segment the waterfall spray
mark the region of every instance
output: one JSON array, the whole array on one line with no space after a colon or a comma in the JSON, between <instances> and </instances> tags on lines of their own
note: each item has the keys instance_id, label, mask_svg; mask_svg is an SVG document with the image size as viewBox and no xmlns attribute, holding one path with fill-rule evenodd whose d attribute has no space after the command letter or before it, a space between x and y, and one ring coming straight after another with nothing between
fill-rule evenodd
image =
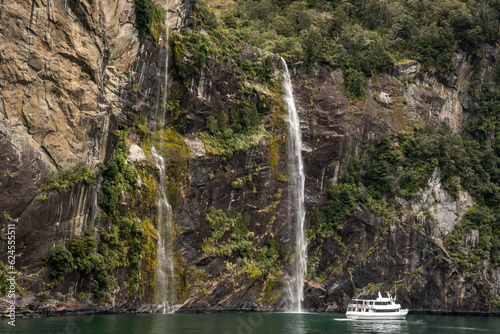
<instances>
[{"instance_id":1,"label":"waterfall spray","mask_svg":"<svg viewBox=\"0 0 500 334\"><path fill-rule=\"evenodd\" d=\"M164 105L157 108L156 115L156 123L155 134L151 151L159 172L159 181L158 186L159 196L157 206L157 234L158 240L157 249L158 253L157 258L156 283L156 298L158 303L162 304L163 308L163 313L174 312L175 296L175 284L174 259L173 255L174 247L174 238L172 218L172 210L167 198L167 190L165 162L162 155L164 140L164 129L166 125L165 112L167 99L168 77L168 58L169 54L168 45L168 28L166 28L164 40L166 49L165 62L164 84L163 89ZM166 3L167 8L165 21L168 22L168 0Z\"/></svg>"},{"instance_id":2,"label":"waterfall spray","mask_svg":"<svg viewBox=\"0 0 500 334\"><path fill-rule=\"evenodd\" d=\"M287 119L289 131L287 141L287 161L289 181L289 216L292 216L292 204L295 211L293 227L295 235L295 244L296 248L294 266L294 275L293 280L289 286L289 292L292 303L290 311L295 312L301 312L302 308L304 277L306 272L306 246L307 248L304 230L305 216L304 190L305 186L305 176L301 150L302 146L302 142L300 128L300 120L297 113L293 97L293 92L287 65L284 59L281 58L283 69L283 79L284 97L288 110Z\"/></svg>"}]
</instances>

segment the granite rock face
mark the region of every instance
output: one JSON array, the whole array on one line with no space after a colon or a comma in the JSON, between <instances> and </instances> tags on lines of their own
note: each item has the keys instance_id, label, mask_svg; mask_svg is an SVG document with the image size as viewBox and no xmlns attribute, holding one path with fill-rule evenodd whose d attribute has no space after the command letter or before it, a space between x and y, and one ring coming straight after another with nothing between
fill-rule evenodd
<instances>
[{"instance_id":1,"label":"granite rock face","mask_svg":"<svg viewBox=\"0 0 500 334\"><path fill-rule=\"evenodd\" d=\"M104 40L105 33L104 14L101 2L85 1L35 1L3 2L0 17L2 28L0 39L0 101L2 112L0 117L2 156L0 169L10 175L9 180L2 180L2 191L0 197L0 211L7 213L10 220L17 221L17 240L18 268L27 267L30 274L38 272L42 265L41 258L55 244L66 240L73 235L79 235L97 216L97 192L95 187L89 188L78 186L61 194L52 194L46 202L39 201L40 189L48 173L59 168L73 167L80 161L95 171L97 164L105 161L110 119L108 112L101 107L103 71L108 61L109 51ZM2 238L2 249L5 244Z\"/></svg>"},{"instance_id":2,"label":"granite rock face","mask_svg":"<svg viewBox=\"0 0 500 334\"><path fill-rule=\"evenodd\" d=\"M429 215L436 221L436 229L432 231L432 236L438 238L444 238L451 232L460 219L462 215L467 209L473 205L473 200L467 192L460 191L457 199L441 188L439 168L436 168L426 188L417 192L417 197L421 200L412 200L410 205L412 213L421 218L425 214L423 210L427 210Z\"/></svg>"},{"instance_id":3,"label":"granite rock face","mask_svg":"<svg viewBox=\"0 0 500 334\"><path fill-rule=\"evenodd\" d=\"M99 310L94 304L70 303L89 284L88 279L73 272L57 287L48 287L49 275L42 262L51 247L83 232L88 226L97 226L100 181L98 165L109 159L116 142L115 129L133 126L140 114L147 118L150 131L157 122L155 112L164 80L158 61L166 58L165 49L149 41L139 41L134 25L133 1L61 0L3 2L0 14L0 152L0 212L5 212L0 228L8 221L17 221L18 268L26 267L17 281L31 293L23 299L24 310L39 309L46 313L58 312L58 302L64 302L63 309ZM276 178L276 173L286 175L286 153L280 149L275 167L271 161L271 137L261 136L254 147L245 152L239 151L227 159L207 153L199 133L206 129L206 118L224 112L235 103L239 76L230 60L223 62L208 58L200 71L191 77L186 88L174 80L168 82L168 92L181 89L179 101L183 116L178 129L189 148L188 182L180 185L180 196L173 215L176 226L176 265L205 283L201 290L187 284L183 287L186 297L180 307L184 310L272 310L286 308L285 283L292 271L284 266L280 279L264 281L235 275L224 259L206 254L202 249L203 240L211 234L207 213L210 207L248 213L256 245L263 246L270 235L281 244L291 244L293 209L289 210L288 188L285 180ZM327 240L316 270L320 272L332 266L338 268L320 284L310 274L305 283L305 309L319 311L343 311L350 299L377 283L387 291L397 282L396 295L403 305L420 310L490 312L490 299L498 298L499 271L491 272L488 262L482 265L475 278L465 273L453 262L442 241L474 200L465 192L455 199L441 188L437 169L427 187L419 192L421 201L400 201L404 209L394 225L384 226L384 220L361 204L345 223L342 237L347 249L343 256L335 243ZM296 107L301 120L306 181L306 203L309 210L325 201L327 187L339 180L343 166L353 157L361 153L365 144L383 134L411 133L414 125L437 125L445 121L454 132L460 132L467 116L467 89L471 83L479 87L498 59L499 47L486 45L484 52L487 61L483 75L473 72L474 59L464 54L455 56L455 70L444 73L429 72L416 62L400 63L392 73L376 73L366 82L367 100L362 102L349 103L344 90L344 75L340 69L331 70L319 65L309 74L298 64L291 64ZM48 173L60 167L71 167L80 161L98 174L97 185L90 187L79 185L60 194L51 193L45 203L37 199ZM168 10L170 28L193 27L192 1L171 1ZM129 163L142 163L148 159L147 153L137 145L137 139L131 134ZM255 61L267 53L253 47L241 45L241 60ZM463 238L463 248L469 251L477 246L477 231L472 231ZM245 89L273 96L259 84L249 80L244 83ZM280 80L279 57L270 54L275 79ZM264 118L264 128L271 133L275 130L269 113ZM98 307L119 311L127 300L119 299L116 305ZM121 287L127 279L125 271L116 277ZM244 181L241 187L232 186L239 179ZM2 236L0 246L5 247L6 239ZM145 297L139 304L152 302ZM276 294L276 299L261 296ZM154 312L155 307L141 309Z\"/></svg>"}]
</instances>

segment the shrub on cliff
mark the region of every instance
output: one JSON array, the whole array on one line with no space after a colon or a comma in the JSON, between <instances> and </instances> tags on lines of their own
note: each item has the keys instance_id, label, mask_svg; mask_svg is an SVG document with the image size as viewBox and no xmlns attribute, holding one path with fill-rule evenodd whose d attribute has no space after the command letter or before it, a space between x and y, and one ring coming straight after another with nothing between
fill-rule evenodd
<instances>
[{"instance_id":1,"label":"shrub on cliff","mask_svg":"<svg viewBox=\"0 0 500 334\"><path fill-rule=\"evenodd\" d=\"M155 4L153 0L134 0L135 9L136 21L136 26L139 32L139 37L142 38L147 34L151 34L155 35L155 29L157 33L158 31L155 27L155 25L164 21L165 15L165 10L159 7ZM158 36L155 36L156 41Z\"/></svg>"},{"instance_id":2,"label":"shrub on cliff","mask_svg":"<svg viewBox=\"0 0 500 334\"><path fill-rule=\"evenodd\" d=\"M64 190L73 188L76 184L81 183L87 186L94 185L96 175L87 168L83 163L79 162L74 168L59 168L56 172L52 172L48 174L46 182L41 188L42 192L39 198L42 202L48 198L48 193L52 191L56 191L61 194Z\"/></svg>"},{"instance_id":3,"label":"shrub on cliff","mask_svg":"<svg viewBox=\"0 0 500 334\"><path fill-rule=\"evenodd\" d=\"M73 256L70 251L66 248L64 244L59 244L52 248L51 248L48 256L45 260L44 265L49 267L50 273L54 283L58 283L63 279L65 275L71 272L75 269Z\"/></svg>"},{"instance_id":4,"label":"shrub on cliff","mask_svg":"<svg viewBox=\"0 0 500 334\"><path fill-rule=\"evenodd\" d=\"M141 35L143 35L151 31L151 24L153 20L155 5L152 0L135 0L134 2L135 6L136 22L137 27Z\"/></svg>"}]
</instances>

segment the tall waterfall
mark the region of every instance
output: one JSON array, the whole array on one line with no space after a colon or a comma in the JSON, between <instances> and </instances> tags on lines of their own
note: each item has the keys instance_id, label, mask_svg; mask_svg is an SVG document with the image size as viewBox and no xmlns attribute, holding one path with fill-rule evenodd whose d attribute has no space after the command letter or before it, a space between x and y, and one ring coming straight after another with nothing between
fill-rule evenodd
<instances>
[{"instance_id":1,"label":"tall waterfall","mask_svg":"<svg viewBox=\"0 0 500 334\"><path fill-rule=\"evenodd\" d=\"M293 226L295 235L295 244L296 248L294 264L294 276L292 281L289 286L289 292L292 303L290 311L295 312L302 312L302 306L304 278L307 266L306 261L306 241L304 229L305 217L305 207L304 198L305 178L303 162L301 150L302 146L302 142L300 128L300 121L295 106L290 78L287 65L283 58L281 58L283 69L283 77L284 97L288 110L287 119L289 131L287 141L287 160L289 183L289 216L294 218L294 222Z\"/></svg>"},{"instance_id":2,"label":"tall waterfall","mask_svg":"<svg viewBox=\"0 0 500 334\"><path fill-rule=\"evenodd\" d=\"M157 259L156 286L157 302L163 305L163 312L165 313L173 311L173 306L175 302L175 287L174 264L173 252L174 242L172 220L172 211L167 199L166 193L167 193L165 166L164 159L153 146L152 151L156 165L159 169L160 177L158 185L159 195L157 206L157 232L158 242L157 246L158 252Z\"/></svg>"},{"instance_id":3,"label":"tall waterfall","mask_svg":"<svg viewBox=\"0 0 500 334\"><path fill-rule=\"evenodd\" d=\"M164 142L164 129L166 125L165 112L167 99L168 77L168 58L169 54L168 45L168 28L166 28L164 40L166 49L163 93L164 101L163 106L159 105L156 112L156 125L152 148L151 152L154 157L156 165L159 171L159 181L158 186L159 196L157 206L157 234L158 240L157 249L158 251L156 269L156 295L157 302L163 305L163 313L174 311L174 307L176 294L175 285L174 259L173 255L174 249L174 233L172 219L172 210L167 198L167 190L165 161L162 155ZM168 20L168 0L167 1L166 24Z\"/></svg>"}]
</instances>

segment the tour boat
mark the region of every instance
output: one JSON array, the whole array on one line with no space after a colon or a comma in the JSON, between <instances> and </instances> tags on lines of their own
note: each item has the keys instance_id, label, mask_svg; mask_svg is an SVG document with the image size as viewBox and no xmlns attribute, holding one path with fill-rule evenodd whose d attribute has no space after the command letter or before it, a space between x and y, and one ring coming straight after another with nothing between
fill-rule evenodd
<instances>
[{"instance_id":1,"label":"tour boat","mask_svg":"<svg viewBox=\"0 0 500 334\"><path fill-rule=\"evenodd\" d=\"M395 303L395 299L387 292L388 298L383 297L378 291L378 298L374 300L353 299L351 303L348 306L346 316L348 319L361 320L404 320L408 312L408 309L401 309L401 305Z\"/></svg>"}]
</instances>

